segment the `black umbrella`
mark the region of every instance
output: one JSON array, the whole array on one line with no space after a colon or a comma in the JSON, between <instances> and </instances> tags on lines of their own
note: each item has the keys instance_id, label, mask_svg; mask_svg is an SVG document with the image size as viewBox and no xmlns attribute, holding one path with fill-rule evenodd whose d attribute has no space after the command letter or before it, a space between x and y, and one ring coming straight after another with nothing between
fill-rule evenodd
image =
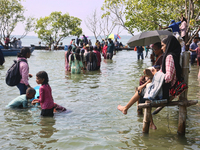
<instances>
[{"instance_id":1,"label":"black umbrella","mask_svg":"<svg viewBox=\"0 0 200 150\"><path fill-rule=\"evenodd\" d=\"M156 43L156 42L160 42L162 39L168 35L172 35L172 32L170 32L166 30L155 30L153 31L146 31L134 36L129 40L127 44L131 47L134 46L145 46Z\"/></svg>"}]
</instances>

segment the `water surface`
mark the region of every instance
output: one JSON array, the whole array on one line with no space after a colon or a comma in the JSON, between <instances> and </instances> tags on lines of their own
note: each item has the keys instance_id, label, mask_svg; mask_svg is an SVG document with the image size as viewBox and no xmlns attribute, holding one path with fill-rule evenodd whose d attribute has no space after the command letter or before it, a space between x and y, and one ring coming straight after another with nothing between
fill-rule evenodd
<instances>
[{"instance_id":1,"label":"water surface","mask_svg":"<svg viewBox=\"0 0 200 150\"><path fill-rule=\"evenodd\" d=\"M34 76L29 80L32 87L37 86L35 75L38 71L45 70L49 75L50 83L53 93L54 101L72 111L71 113L65 113L55 114L54 118L41 118L39 109L35 108L20 110L14 110L6 109L5 106L20 93L16 87L10 87L5 84L5 76L7 69L11 66L12 62L17 57L6 57L6 62L4 66L0 68L0 111L0 140L0 149L70 149L77 150L128 149L200 149L200 106L196 105L188 108L188 113L186 127L186 133L185 137L181 137L177 136L178 118L178 107L166 107L158 114L153 117L154 121L157 126L158 130L150 130L149 135L142 135L143 116L137 116L136 109L136 105L133 105L126 116L117 110L117 104L125 105L133 95L135 87L138 86L139 78L142 74L143 69L151 65L149 58L142 61L137 61L136 52L132 51L123 51L119 52L114 56L113 61L108 61L102 60L102 66L100 71L88 72L84 74L76 75L66 74L64 70L64 51L34 51L30 59L28 59L30 71ZM200 84L197 78L197 67L193 66L190 73L188 99L199 99L200 95L199 88Z\"/></svg>"}]
</instances>

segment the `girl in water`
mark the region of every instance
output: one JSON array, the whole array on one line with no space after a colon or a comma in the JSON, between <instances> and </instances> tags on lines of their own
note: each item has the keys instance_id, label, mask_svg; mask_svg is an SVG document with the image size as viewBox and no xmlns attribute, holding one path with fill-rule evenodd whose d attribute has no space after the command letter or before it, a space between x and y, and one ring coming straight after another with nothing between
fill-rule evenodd
<instances>
[{"instance_id":1,"label":"girl in water","mask_svg":"<svg viewBox=\"0 0 200 150\"><path fill-rule=\"evenodd\" d=\"M20 61L19 68L21 77L22 77L19 84L17 86L18 90L19 88L20 94L20 95L25 94L26 94L26 91L28 87L30 87L28 80L29 80L28 78L30 77L31 79L32 75L33 74L29 74L29 68L27 60L27 58L30 58L31 52L29 48L25 47L21 49L20 53L18 53L17 58L18 56L17 61Z\"/></svg>"},{"instance_id":2,"label":"girl in water","mask_svg":"<svg viewBox=\"0 0 200 150\"><path fill-rule=\"evenodd\" d=\"M52 95L52 91L50 85L48 84L49 80L48 75L45 71L41 71L36 74L36 80L37 84L41 84L41 86L39 90L39 95L40 95L39 99L36 99L32 101L33 106L36 103L40 103L42 109L41 114L41 116L48 116L53 117L54 115L53 111L54 107L54 101Z\"/></svg>"}]
</instances>

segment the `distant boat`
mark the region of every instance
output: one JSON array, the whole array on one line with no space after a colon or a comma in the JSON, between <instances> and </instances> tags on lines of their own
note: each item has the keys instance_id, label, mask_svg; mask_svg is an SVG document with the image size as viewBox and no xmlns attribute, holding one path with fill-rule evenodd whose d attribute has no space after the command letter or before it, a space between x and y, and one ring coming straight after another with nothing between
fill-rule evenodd
<instances>
[{"instance_id":1,"label":"distant boat","mask_svg":"<svg viewBox=\"0 0 200 150\"><path fill-rule=\"evenodd\" d=\"M20 53L21 48L10 48L8 49L1 49L4 56L17 56L18 53ZM35 46L33 45L30 46L32 47L29 47L31 51L31 53L35 50Z\"/></svg>"}]
</instances>

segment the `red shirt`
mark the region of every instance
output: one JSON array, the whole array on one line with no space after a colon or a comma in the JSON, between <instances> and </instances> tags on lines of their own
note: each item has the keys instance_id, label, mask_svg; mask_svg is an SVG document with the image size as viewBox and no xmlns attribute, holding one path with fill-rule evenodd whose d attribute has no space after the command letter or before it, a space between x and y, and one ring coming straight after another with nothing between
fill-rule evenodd
<instances>
[{"instance_id":1,"label":"red shirt","mask_svg":"<svg viewBox=\"0 0 200 150\"><path fill-rule=\"evenodd\" d=\"M5 39L5 44L8 44L10 41L10 39L8 38Z\"/></svg>"},{"instance_id":2,"label":"red shirt","mask_svg":"<svg viewBox=\"0 0 200 150\"><path fill-rule=\"evenodd\" d=\"M106 52L107 54L107 47L109 46L104 45L103 50L104 55Z\"/></svg>"},{"instance_id":3,"label":"red shirt","mask_svg":"<svg viewBox=\"0 0 200 150\"><path fill-rule=\"evenodd\" d=\"M45 84L41 86L39 90L39 95L40 95L39 99L39 103L40 103L42 109L52 109L54 106L54 102L53 100L51 87L47 84Z\"/></svg>"}]
</instances>

